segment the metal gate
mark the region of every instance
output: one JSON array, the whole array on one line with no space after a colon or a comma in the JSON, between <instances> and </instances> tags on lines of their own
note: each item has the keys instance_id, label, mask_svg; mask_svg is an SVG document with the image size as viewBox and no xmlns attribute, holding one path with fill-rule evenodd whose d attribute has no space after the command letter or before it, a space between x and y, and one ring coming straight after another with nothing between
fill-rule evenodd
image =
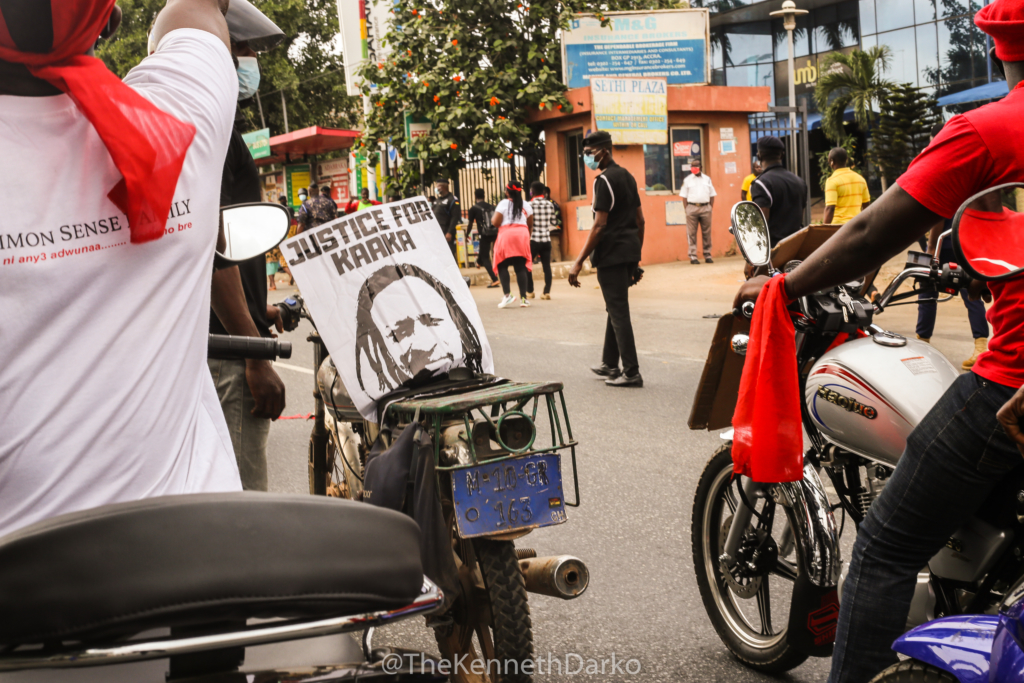
<instances>
[{"instance_id":1,"label":"metal gate","mask_svg":"<svg viewBox=\"0 0 1024 683\"><path fill-rule=\"evenodd\" d=\"M540 155L532 154L515 154L510 158L501 159L493 157L476 156L468 157L464 160L464 164L453 176L453 191L459 197L464 213L475 203L475 190L480 189L484 190L485 200L493 205L505 197L505 185L511 181L522 182L524 199L529 199L529 185L535 181L545 182L545 174L542 146Z\"/></svg>"},{"instance_id":2,"label":"metal gate","mask_svg":"<svg viewBox=\"0 0 1024 683\"><path fill-rule=\"evenodd\" d=\"M810 160L807 120L807 102L800 102L799 107L768 107L768 113L749 114L749 120L752 149L756 149L756 141L762 137L772 135L778 137L786 144L787 150L785 157L786 168L804 180L807 190L804 223L809 225L811 218L811 204L810 189L811 185ZM796 114L795 127L791 124L790 113Z\"/></svg>"}]
</instances>

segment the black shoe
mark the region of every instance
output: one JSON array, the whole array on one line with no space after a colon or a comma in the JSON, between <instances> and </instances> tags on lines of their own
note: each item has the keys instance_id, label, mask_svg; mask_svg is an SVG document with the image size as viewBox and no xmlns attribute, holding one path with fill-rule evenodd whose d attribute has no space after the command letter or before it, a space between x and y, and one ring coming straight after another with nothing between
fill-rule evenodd
<instances>
[{"instance_id":1,"label":"black shoe","mask_svg":"<svg viewBox=\"0 0 1024 683\"><path fill-rule=\"evenodd\" d=\"M592 372L600 376L608 378L615 378L621 376L621 370L617 367L613 368L603 363L599 365L591 367Z\"/></svg>"},{"instance_id":2,"label":"black shoe","mask_svg":"<svg viewBox=\"0 0 1024 683\"><path fill-rule=\"evenodd\" d=\"M700 262L699 260L695 258L691 258L690 261L691 264L696 265L700 264Z\"/></svg>"},{"instance_id":3,"label":"black shoe","mask_svg":"<svg viewBox=\"0 0 1024 683\"><path fill-rule=\"evenodd\" d=\"M607 379L605 382L606 385L620 387L636 387L638 388L643 386L643 380L641 375L638 373L632 377L621 374L614 378Z\"/></svg>"},{"instance_id":4,"label":"black shoe","mask_svg":"<svg viewBox=\"0 0 1024 683\"><path fill-rule=\"evenodd\" d=\"M715 262L713 260L711 257L707 257L704 262L710 264Z\"/></svg>"}]
</instances>

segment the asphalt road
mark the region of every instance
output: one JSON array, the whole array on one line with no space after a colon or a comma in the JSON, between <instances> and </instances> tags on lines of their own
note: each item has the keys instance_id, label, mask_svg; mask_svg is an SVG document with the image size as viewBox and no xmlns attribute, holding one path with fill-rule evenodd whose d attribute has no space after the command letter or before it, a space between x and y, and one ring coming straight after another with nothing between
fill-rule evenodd
<instances>
[{"instance_id":1,"label":"asphalt road","mask_svg":"<svg viewBox=\"0 0 1024 683\"><path fill-rule=\"evenodd\" d=\"M585 659L639 659L640 675L547 675L536 679L548 681L614 680L730 682L770 680L741 666L723 646L707 618L695 582L690 549L690 520L693 495L704 464L721 442L716 434L689 431L685 424L716 321L702 316L728 311L741 263L735 259L710 266L669 265L649 268L645 281L633 294L633 317L645 386L641 389L607 388L587 367L599 362L606 318L594 276L583 278L583 288L571 291L565 281L556 281L551 301L534 300L532 308L497 310L498 290L473 288L493 351L497 374L518 380L562 380L574 433L580 442L579 461L582 507L569 510L567 524L539 530L516 544L537 549L539 555L571 553L587 562L592 576L588 592L571 602L530 595L536 654L557 659L573 652ZM272 427L268 454L271 491L308 492L306 465L309 422L298 419L280 421ZM305 340L307 326L287 336L296 343L293 357L279 365L288 393L287 415L305 415L312 410L312 348ZM941 313L935 340L956 363L971 346L962 305ZM419 620L380 631L376 642L436 652L432 635ZM810 660L780 680L821 681L827 677L828 661ZM890 328L911 334L915 306L891 316Z\"/></svg>"}]
</instances>

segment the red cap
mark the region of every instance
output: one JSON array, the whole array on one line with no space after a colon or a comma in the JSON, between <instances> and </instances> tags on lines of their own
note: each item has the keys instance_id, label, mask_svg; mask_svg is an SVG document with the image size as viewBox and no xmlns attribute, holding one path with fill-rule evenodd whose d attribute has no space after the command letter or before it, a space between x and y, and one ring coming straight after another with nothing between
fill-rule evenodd
<instances>
[{"instance_id":1,"label":"red cap","mask_svg":"<svg viewBox=\"0 0 1024 683\"><path fill-rule=\"evenodd\" d=\"M1003 61L1024 61L1024 0L996 0L982 9L975 15L975 24L984 32L993 38L997 58Z\"/></svg>"}]
</instances>

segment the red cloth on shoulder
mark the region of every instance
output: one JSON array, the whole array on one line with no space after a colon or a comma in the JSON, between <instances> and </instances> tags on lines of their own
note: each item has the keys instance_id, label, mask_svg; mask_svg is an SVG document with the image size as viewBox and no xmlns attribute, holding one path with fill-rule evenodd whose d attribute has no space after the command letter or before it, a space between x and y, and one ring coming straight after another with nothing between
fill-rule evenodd
<instances>
[{"instance_id":1,"label":"red cloth on shoulder","mask_svg":"<svg viewBox=\"0 0 1024 683\"><path fill-rule=\"evenodd\" d=\"M49 0L50 13L38 10L40 17L52 16L53 44L48 52L24 52L16 46L0 9L0 60L26 65L30 72L68 94L102 140L123 179L108 192L108 197L128 218L131 242L140 244L163 236L177 183L187 151L196 132L195 127L162 111L110 72L99 59L85 54L96 41L110 16L115 0Z\"/></svg>"},{"instance_id":2,"label":"red cloth on shoulder","mask_svg":"<svg viewBox=\"0 0 1024 683\"><path fill-rule=\"evenodd\" d=\"M781 483L801 480L803 475L803 441L794 326L787 308L788 298L784 289L784 275L770 279L759 294L751 324L750 338L741 379L738 399L733 419L734 435L732 449L734 472L761 483Z\"/></svg>"}]
</instances>

